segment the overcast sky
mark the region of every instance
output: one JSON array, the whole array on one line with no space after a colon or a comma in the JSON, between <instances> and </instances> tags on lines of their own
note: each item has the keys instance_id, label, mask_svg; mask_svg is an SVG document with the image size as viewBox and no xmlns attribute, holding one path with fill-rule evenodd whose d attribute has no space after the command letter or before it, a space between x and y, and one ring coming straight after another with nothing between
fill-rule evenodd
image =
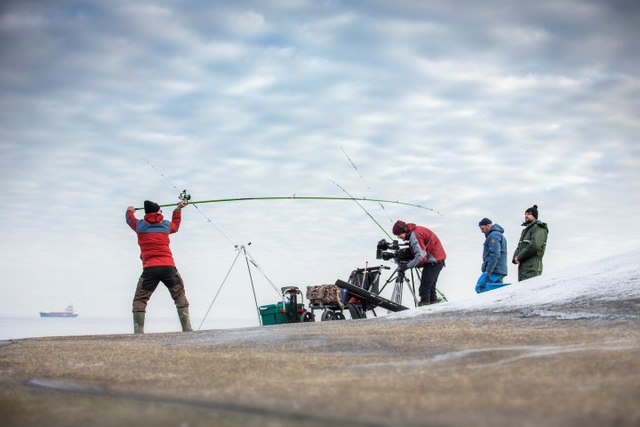
<instances>
[{"instance_id":1,"label":"overcast sky","mask_svg":"<svg viewBox=\"0 0 640 427\"><path fill-rule=\"evenodd\" d=\"M186 188L195 200L259 196L346 196L333 180L355 197L375 197L421 204L437 211L394 205L362 204L389 231L396 218L426 226L438 233L449 256L440 277L439 287L451 300L472 296L480 270L483 239L477 221L486 216L505 227L510 253L516 248L525 209L535 204L550 230L545 273L640 247L635 221L639 212L640 128L640 3L633 0L484 1L401 1L278 0L272 1L3 1L0 7L0 167L3 235L0 313L32 316L41 310L58 310L73 302L80 314L130 316L131 301L141 266L135 235L124 223L125 209L149 199L162 203L175 203L179 192ZM305 286L345 280L353 268L383 263L375 258L376 243L386 235L354 202L287 200L202 204L184 209L182 230L171 239L196 324L204 315L229 270L230 274L209 316L257 317L244 256L231 268L237 253L234 245L245 245L275 286ZM148 306L149 315L173 315L173 304L165 289L159 289ZM259 305L274 303L279 296L254 268L253 277ZM517 281L517 270L510 264L509 281Z\"/></svg>"}]
</instances>

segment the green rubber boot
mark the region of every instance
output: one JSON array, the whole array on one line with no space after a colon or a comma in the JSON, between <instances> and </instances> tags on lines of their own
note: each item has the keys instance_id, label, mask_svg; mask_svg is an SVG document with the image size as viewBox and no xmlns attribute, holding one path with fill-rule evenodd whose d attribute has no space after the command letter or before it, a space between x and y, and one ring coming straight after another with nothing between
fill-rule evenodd
<instances>
[{"instance_id":1,"label":"green rubber boot","mask_svg":"<svg viewBox=\"0 0 640 427\"><path fill-rule=\"evenodd\" d=\"M184 307L186 308L181 308L177 309L178 314L182 328L182 331L187 332L193 331L192 327L191 327L189 311L188 307Z\"/></svg>"},{"instance_id":2,"label":"green rubber boot","mask_svg":"<svg viewBox=\"0 0 640 427\"><path fill-rule=\"evenodd\" d=\"M133 312L134 328L134 333L139 334L144 334L144 330L145 312Z\"/></svg>"}]
</instances>

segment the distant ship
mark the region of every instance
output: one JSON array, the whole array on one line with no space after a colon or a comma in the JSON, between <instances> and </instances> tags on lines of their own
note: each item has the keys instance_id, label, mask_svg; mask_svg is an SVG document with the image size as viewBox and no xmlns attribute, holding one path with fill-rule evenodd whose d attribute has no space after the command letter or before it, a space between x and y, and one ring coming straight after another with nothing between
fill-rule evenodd
<instances>
[{"instance_id":1,"label":"distant ship","mask_svg":"<svg viewBox=\"0 0 640 427\"><path fill-rule=\"evenodd\" d=\"M66 308L64 312L40 312L40 317L76 317L79 315L76 313L74 313L74 309L71 305Z\"/></svg>"}]
</instances>

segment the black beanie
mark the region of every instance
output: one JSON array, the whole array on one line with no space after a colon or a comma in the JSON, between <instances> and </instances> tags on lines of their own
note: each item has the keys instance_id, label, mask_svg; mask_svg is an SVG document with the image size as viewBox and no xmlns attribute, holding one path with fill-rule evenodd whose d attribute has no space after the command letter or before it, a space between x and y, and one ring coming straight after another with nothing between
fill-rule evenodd
<instances>
[{"instance_id":1,"label":"black beanie","mask_svg":"<svg viewBox=\"0 0 640 427\"><path fill-rule=\"evenodd\" d=\"M531 213L534 217L534 218L538 219L538 209L537 205L532 205L534 206L529 208L524 212L527 213Z\"/></svg>"},{"instance_id":2,"label":"black beanie","mask_svg":"<svg viewBox=\"0 0 640 427\"><path fill-rule=\"evenodd\" d=\"M408 231L407 226L407 225L404 221L398 220L394 225L392 231L395 236L397 236Z\"/></svg>"},{"instance_id":3,"label":"black beanie","mask_svg":"<svg viewBox=\"0 0 640 427\"><path fill-rule=\"evenodd\" d=\"M148 200L144 200L144 206L145 214L153 213L157 213L160 209L160 206L157 204Z\"/></svg>"},{"instance_id":4,"label":"black beanie","mask_svg":"<svg viewBox=\"0 0 640 427\"><path fill-rule=\"evenodd\" d=\"M492 224L492 221L488 218L483 218L479 223L478 225L480 226Z\"/></svg>"}]
</instances>

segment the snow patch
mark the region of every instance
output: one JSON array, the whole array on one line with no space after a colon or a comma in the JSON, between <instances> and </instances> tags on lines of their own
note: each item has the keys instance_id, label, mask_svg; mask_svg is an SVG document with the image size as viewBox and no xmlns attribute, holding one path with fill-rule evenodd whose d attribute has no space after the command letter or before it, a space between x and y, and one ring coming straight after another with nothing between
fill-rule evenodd
<instances>
[{"instance_id":1,"label":"snow patch","mask_svg":"<svg viewBox=\"0 0 640 427\"><path fill-rule=\"evenodd\" d=\"M546 311L542 308L550 304L555 306L575 301L620 301L640 298L640 248L624 254L607 258L600 261L587 263L552 273L543 275L461 300L446 302L390 314L389 318L406 318L424 315L428 313L440 313L464 311L502 311L522 309L538 309L528 312L534 315L567 319L592 318L601 316L593 313L583 313L551 311ZM602 314L601 317L612 318L607 314Z\"/></svg>"}]
</instances>

